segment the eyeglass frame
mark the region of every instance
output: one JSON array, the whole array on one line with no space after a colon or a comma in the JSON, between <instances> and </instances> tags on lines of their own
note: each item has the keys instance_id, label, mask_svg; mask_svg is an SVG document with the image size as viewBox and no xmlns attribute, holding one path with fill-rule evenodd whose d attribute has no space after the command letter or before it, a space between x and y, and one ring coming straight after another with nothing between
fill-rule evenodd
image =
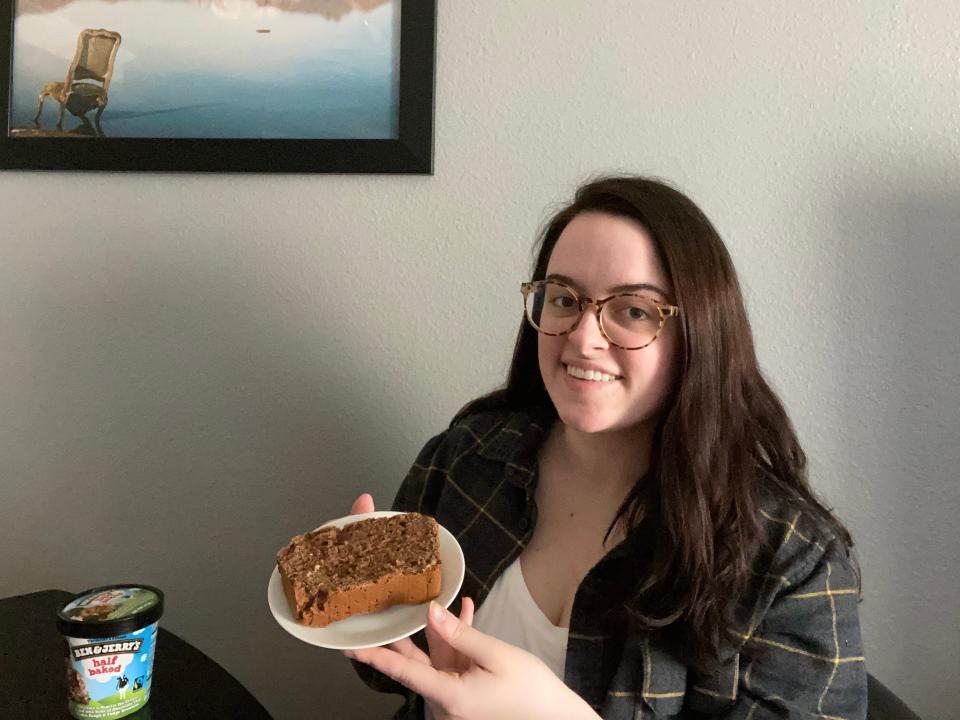
<instances>
[{"instance_id":1,"label":"eyeglass frame","mask_svg":"<svg viewBox=\"0 0 960 720\"><path fill-rule=\"evenodd\" d=\"M658 338L670 317L679 317L679 306L663 303L649 296L637 293L625 292L619 293L597 300L580 294L575 289L564 283L557 280L544 279L525 282L521 284L521 290L524 300L524 316L528 323L540 334L557 337L572 333L579 325L583 318L586 305L594 305L599 330L603 336L611 345L624 350L638 350L648 347ZM643 345L634 347L627 347L614 342L609 336L603 326L601 318L602 307L610 301L620 297L637 297L651 302L658 310L660 316L658 329L651 340ZM547 332L536 326L527 311L527 298L528 294L549 284L557 285L569 291L578 304L578 317L570 328L560 333L553 333Z\"/></svg>"}]
</instances>

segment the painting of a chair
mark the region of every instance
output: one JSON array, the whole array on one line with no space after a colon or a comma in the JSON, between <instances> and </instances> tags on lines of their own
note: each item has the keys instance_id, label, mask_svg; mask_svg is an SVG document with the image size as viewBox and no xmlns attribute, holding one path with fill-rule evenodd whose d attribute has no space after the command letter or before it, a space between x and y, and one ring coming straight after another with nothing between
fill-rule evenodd
<instances>
[{"instance_id":1,"label":"painting of a chair","mask_svg":"<svg viewBox=\"0 0 960 720\"><path fill-rule=\"evenodd\" d=\"M45 97L50 96L59 103L57 129L62 129L64 111L68 110L88 125L87 113L96 108L95 125L100 135L100 118L108 102L108 92L113 73L115 60L121 40L119 33L102 29L85 29L79 34L75 55L64 82L51 82L45 85L38 96L38 106L34 124L39 125Z\"/></svg>"}]
</instances>

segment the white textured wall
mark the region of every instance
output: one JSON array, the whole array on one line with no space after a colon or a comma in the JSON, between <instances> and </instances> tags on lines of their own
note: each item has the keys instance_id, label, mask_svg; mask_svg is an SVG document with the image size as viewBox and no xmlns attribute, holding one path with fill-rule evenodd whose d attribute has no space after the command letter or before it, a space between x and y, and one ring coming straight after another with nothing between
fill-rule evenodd
<instances>
[{"instance_id":1,"label":"white textured wall","mask_svg":"<svg viewBox=\"0 0 960 720\"><path fill-rule=\"evenodd\" d=\"M384 717L396 702L367 692L337 654L305 646L282 633L269 617L264 594L275 551L290 535L344 512L361 490L387 502L419 447L464 401L500 382L507 365L533 238L549 204L566 198L578 180L596 170L626 169L669 177L691 194L717 223L741 271L763 364L784 396L812 460L815 483L849 524L858 542L864 575L863 625L870 669L929 719L960 715L960 569L958 565L960 358L960 144L960 7L954 2L724 2L444 0L440 2L435 176L227 176L0 173L0 596L50 587L75 589L132 578L157 584L168 592L166 624L232 670L278 717Z\"/></svg>"}]
</instances>

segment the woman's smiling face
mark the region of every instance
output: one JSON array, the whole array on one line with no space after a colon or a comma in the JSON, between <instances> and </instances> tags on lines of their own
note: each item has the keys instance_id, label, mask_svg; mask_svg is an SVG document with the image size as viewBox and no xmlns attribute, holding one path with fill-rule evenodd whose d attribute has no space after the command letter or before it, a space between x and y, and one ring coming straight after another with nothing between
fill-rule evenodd
<instances>
[{"instance_id":1,"label":"woman's smiling face","mask_svg":"<svg viewBox=\"0 0 960 720\"><path fill-rule=\"evenodd\" d=\"M538 335L538 359L544 384L561 420L571 429L590 433L630 429L657 417L670 390L676 369L678 326L675 319L668 321L655 341L643 349L625 350L609 343L600 330L594 306L586 306L582 318L574 331L562 336ZM545 278L563 281L582 295L598 299L624 291L639 292L664 304L671 303L672 287L652 239L643 227L631 220L598 212L584 212L573 218L560 235L550 257ZM603 374L597 379L580 378L588 369Z\"/></svg>"}]
</instances>

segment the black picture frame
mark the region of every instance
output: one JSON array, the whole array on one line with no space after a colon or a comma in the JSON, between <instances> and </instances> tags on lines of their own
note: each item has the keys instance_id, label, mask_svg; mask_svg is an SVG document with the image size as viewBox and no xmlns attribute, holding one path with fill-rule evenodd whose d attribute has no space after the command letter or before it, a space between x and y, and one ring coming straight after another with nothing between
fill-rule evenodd
<instances>
[{"instance_id":1,"label":"black picture frame","mask_svg":"<svg viewBox=\"0 0 960 720\"><path fill-rule=\"evenodd\" d=\"M378 173L433 174L433 128L436 28L436 0L402 0L400 23L399 72L399 128L398 139L236 139L10 137L14 12L13 0L0 0L0 169L21 170L164 171L284 173Z\"/></svg>"}]
</instances>

